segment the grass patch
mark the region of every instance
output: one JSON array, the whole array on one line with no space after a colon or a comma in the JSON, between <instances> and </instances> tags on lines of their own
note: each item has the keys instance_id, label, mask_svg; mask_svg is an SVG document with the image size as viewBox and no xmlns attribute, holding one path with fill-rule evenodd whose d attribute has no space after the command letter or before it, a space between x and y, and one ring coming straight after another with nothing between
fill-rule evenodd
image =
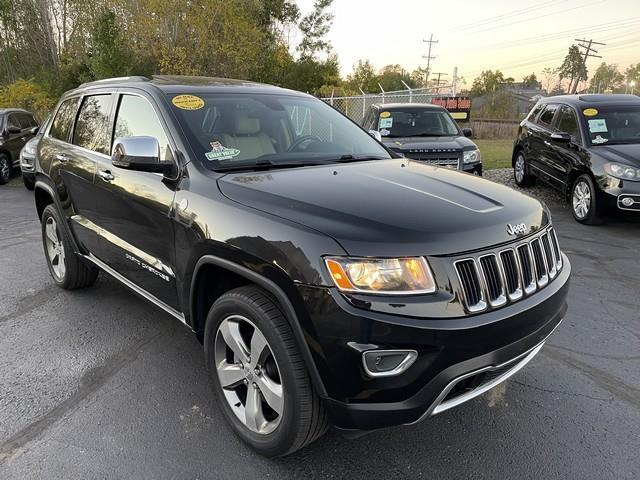
<instances>
[{"instance_id":1,"label":"grass patch","mask_svg":"<svg viewBox=\"0 0 640 480\"><path fill-rule=\"evenodd\" d=\"M496 139L486 140L474 139L481 153L483 162L483 168L486 170L501 168L512 168L511 160L513 149L513 140L509 139Z\"/></svg>"}]
</instances>

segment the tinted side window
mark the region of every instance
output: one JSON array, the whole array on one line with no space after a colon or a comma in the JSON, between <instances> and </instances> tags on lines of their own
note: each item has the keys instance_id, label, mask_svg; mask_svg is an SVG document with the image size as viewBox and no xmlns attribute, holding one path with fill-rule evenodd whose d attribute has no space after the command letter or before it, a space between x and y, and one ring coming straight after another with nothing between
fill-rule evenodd
<instances>
[{"instance_id":1,"label":"tinted side window","mask_svg":"<svg viewBox=\"0 0 640 480\"><path fill-rule=\"evenodd\" d=\"M110 135L109 134L109 118L111 102L111 95L102 95L88 96L84 98L78 117L74 133L73 143L81 147L100 153L109 154Z\"/></svg>"},{"instance_id":2,"label":"tinted side window","mask_svg":"<svg viewBox=\"0 0 640 480\"><path fill-rule=\"evenodd\" d=\"M149 102L145 99L141 97L132 95L122 95L116 119L114 134L114 139L121 137L140 136L151 136L158 140L160 147L160 160L167 162L173 161L168 139L155 111Z\"/></svg>"},{"instance_id":3,"label":"tinted side window","mask_svg":"<svg viewBox=\"0 0 640 480\"><path fill-rule=\"evenodd\" d=\"M78 98L73 98L65 101L60 106L52 123L52 126L49 135L54 138L67 142L72 126L78 102Z\"/></svg>"},{"instance_id":4,"label":"tinted side window","mask_svg":"<svg viewBox=\"0 0 640 480\"><path fill-rule=\"evenodd\" d=\"M19 121L18 116L17 114L13 113L14 114L9 114L7 118L7 127L13 127L22 128L22 127Z\"/></svg>"},{"instance_id":5,"label":"tinted side window","mask_svg":"<svg viewBox=\"0 0 640 480\"><path fill-rule=\"evenodd\" d=\"M543 124L549 126L551 125L555 114L558 108L558 104L548 104L542 113L539 118L538 123Z\"/></svg>"},{"instance_id":6,"label":"tinted side window","mask_svg":"<svg viewBox=\"0 0 640 480\"><path fill-rule=\"evenodd\" d=\"M559 114L557 125L556 129L562 132L568 133L571 135L574 142L580 142L580 131L576 115L574 111L568 106L563 106Z\"/></svg>"},{"instance_id":7,"label":"tinted side window","mask_svg":"<svg viewBox=\"0 0 640 480\"><path fill-rule=\"evenodd\" d=\"M37 124L35 120L31 114L25 113L19 113L18 115L21 126L23 129L30 128L37 126Z\"/></svg>"},{"instance_id":8,"label":"tinted side window","mask_svg":"<svg viewBox=\"0 0 640 480\"><path fill-rule=\"evenodd\" d=\"M544 105L539 103L531 110L531 111L528 116L527 119L532 122L535 122L535 120L538 115L542 109Z\"/></svg>"}]
</instances>

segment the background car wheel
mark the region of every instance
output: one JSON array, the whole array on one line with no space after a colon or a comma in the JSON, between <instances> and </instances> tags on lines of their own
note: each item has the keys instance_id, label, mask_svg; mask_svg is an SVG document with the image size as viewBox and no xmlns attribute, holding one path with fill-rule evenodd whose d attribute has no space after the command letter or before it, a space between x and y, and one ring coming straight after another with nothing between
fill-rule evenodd
<instances>
[{"instance_id":1,"label":"background car wheel","mask_svg":"<svg viewBox=\"0 0 640 480\"><path fill-rule=\"evenodd\" d=\"M237 435L259 453L268 456L280 456L289 454L311 443L325 433L328 425L327 415L313 387L290 326L279 309L266 292L254 285L235 289L221 296L211 308L207 317L204 339L205 358L215 393L223 413Z\"/></svg>"},{"instance_id":2,"label":"background car wheel","mask_svg":"<svg viewBox=\"0 0 640 480\"><path fill-rule=\"evenodd\" d=\"M574 218L579 222L585 224L598 224L602 223L602 217L599 208L597 198L595 185L591 177L587 174L582 174L574 182L571 190L570 205Z\"/></svg>"},{"instance_id":3,"label":"background car wheel","mask_svg":"<svg viewBox=\"0 0 640 480\"><path fill-rule=\"evenodd\" d=\"M60 217L54 205L48 205L43 212L41 221L43 242L46 260L52 277L57 285L65 289L74 289L86 287L94 284L98 274L98 269L83 262L79 256L73 251L69 237L62 225Z\"/></svg>"},{"instance_id":4,"label":"background car wheel","mask_svg":"<svg viewBox=\"0 0 640 480\"><path fill-rule=\"evenodd\" d=\"M520 150L516 155L514 162L514 179L516 183L520 187L525 187L532 186L535 182L536 178L529 174L529 168L527 164L525 154Z\"/></svg>"},{"instance_id":5,"label":"background car wheel","mask_svg":"<svg viewBox=\"0 0 640 480\"><path fill-rule=\"evenodd\" d=\"M0 184L5 184L10 181L11 169L11 162L6 154L0 154Z\"/></svg>"},{"instance_id":6,"label":"background car wheel","mask_svg":"<svg viewBox=\"0 0 640 480\"><path fill-rule=\"evenodd\" d=\"M35 180L33 177L29 176L23 174L22 177L24 186L29 190L34 190L35 184Z\"/></svg>"}]
</instances>

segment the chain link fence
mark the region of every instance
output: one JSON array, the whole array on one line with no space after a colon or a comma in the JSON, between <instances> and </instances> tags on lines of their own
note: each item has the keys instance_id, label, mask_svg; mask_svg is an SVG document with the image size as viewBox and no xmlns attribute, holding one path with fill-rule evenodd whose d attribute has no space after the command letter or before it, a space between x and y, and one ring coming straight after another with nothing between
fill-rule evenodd
<instances>
[{"instance_id":1,"label":"chain link fence","mask_svg":"<svg viewBox=\"0 0 640 480\"><path fill-rule=\"evenodd\" d=\"M340 97L331 97L321 99L343 113L357 123L361 123L369 107L374 104L397 103L432 103L433 99L451 94L452 86L440 87L440 92L436 93L431 89L417 89L388 92L377 94L368 94L356 96Z\"/></svg>"}]
</instances>

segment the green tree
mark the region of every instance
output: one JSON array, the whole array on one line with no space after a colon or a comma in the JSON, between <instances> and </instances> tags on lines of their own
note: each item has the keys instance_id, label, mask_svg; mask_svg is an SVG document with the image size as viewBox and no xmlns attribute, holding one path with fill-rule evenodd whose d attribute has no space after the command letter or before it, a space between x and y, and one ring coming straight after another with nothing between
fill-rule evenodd
<instances>
[{"instance_id":1,"label":"green tree","mask_svg":"<svg viewBox=\"0 0 640 480\"><path fill-rule=\"evenodd\" d=\"M386 91L404 90L406 88L403 82L407 84L411 88L416 88L417 84L408 72L398 64L391 65L387 65L380 70L378 77L378 82L382 87Z\"/></svg>"},{"instance_id":2,"label":"green tree","mask_svg":"<svg viewBox=\"0 0 640 480\"><path fill-rule=\"evenodd\" d=\"M522 81L523 86L528 87L538 87L540 83L538 81L537 77L535 73L531 73L531 74L524 77Z\"/></svg>"},{"instance_id":3,"label":"green tree","mask_svg":"<svg viewBox=\"0 0 640 480\"><path fill-rule=\"evenodd\" d=\"M588 72L578 46L572 44L563 62L558 71L561 80L566 79L570 80L568 91L574 94L580 81L587 79Z\"/></svg>"},{"instance_id":4,"label":"green tree","mask_svg":"<svg viewBox=\"0 0 640 480\"><path fill-rule=\"evenodd\" d=\"M334 0L315 0L313 10L302 18L300 22L299 27L303 37L298 49L302 58L308 57L312 58L317 54L323 52L328 52L331 46L325 37L330 30L334 16L327 11Z\"/></svg>"},{"instance_id":5,"label":"green tree","mask_svg":"<svg viewBox=\"0 0 640 480\"><path fill-rule=\"evenodd\" d=\"M355 92L359 92L361 88L366 93L374 93L380 91L378 85L379 78L372 65L369 60L359 60L354 67L352 72L347 78L348 87Z\"/></svg>"},{"instance_id":6,"label":"green tree","mask_svg":"<svg viewBox=\"0 0 640 480\"><path fill-rule=\"evenodd\" d=\"M98 18L91 36L91 43L90 48L91 56L89 62L90 71L95 79L123 76L129 75L131 70L131 65L130 63L131 55L126 48L120 35L120 31L115 13L112 10L104 9Z\"/></svg>"},{"instance_id":7,"label":"green tree","mask_svg":"<svg viewBox=\"0 0 640 480\"><path fill-rule=\"evenodd\" d=\"M513 77L505 78L503 73L499 70L494 71L490 70L486 70L481 72L480 76L474 79L470 92L470 96L481 96L486 94L495 92L500 86L506 83L513 83Z\"/></svg>"},{"instance_id":8,"label":"green tree","mask_svg":"<svg viewBox=\"0 0 640 480\"><path fill-rule=\"evenodd\" d=\"M620 72L617 65L613 64L609 64L602 62L595 72L590 81L590 86L592 90L599 93L609 90L614 90L619 88L624 80L624 76Z\"/></svg>"},{"instance_id":9,"label":"green tree","mask_svg":"<svg viewBox=\"0 0 640 480\"><path fill-rule=\"evenodd\" d=\"M28 80L21 79L0 88L0 108L11 107L19 107L34 112L39 120L43 120L55 103L55 99L48 95L41 85L37 84L33 79Z\"/></svg>"},{"instance_id":10,"label":"green tree","mask_svg":"<svg viewBox=\"0 0 640 480\"><path fill-rule=\"evenodd\" d=\"M625 76L627 85L630 81L634 81L637 87L640 85L640 63L636 64L631 64L625 71Z\"/></svg>"}]
</instances>

